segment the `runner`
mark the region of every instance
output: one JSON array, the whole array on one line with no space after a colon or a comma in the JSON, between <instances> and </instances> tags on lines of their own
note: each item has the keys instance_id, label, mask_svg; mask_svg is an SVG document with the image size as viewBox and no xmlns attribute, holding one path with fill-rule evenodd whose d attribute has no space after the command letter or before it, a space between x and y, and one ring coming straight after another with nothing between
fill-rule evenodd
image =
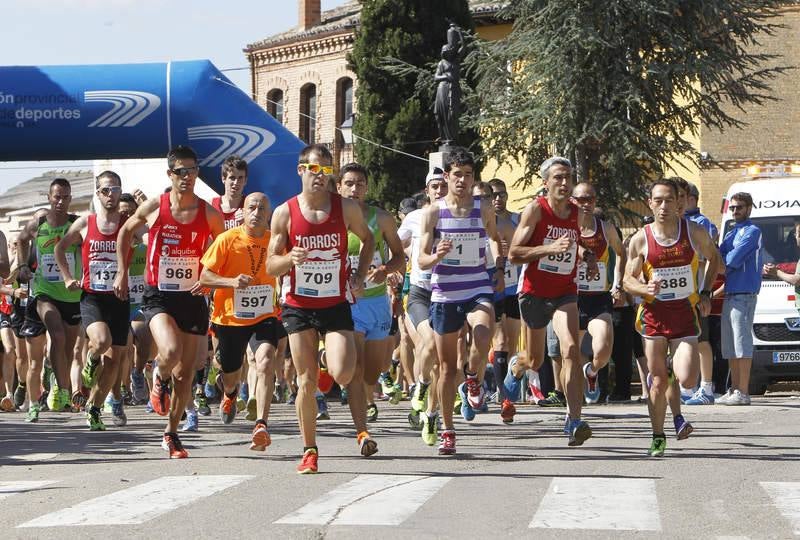
<instances>
[{"instance_id":1,"label":"runner","mask_svg":"<svg viewBox=\"0 0 800 540\"><path fill-rule=\"evenodd\" d=\"M14 407L19 410L26 410L28 358L26 341L21 332L25 317L25 313L28 300L29 286L28 282L21 282L18 276L20 263L17 249L18 241L15 237L9 245L11 264L10 275L4 286L8 288L3 291L10 299L12 309L10 313L0 318L2 328L7 323L12 332L13 346L16 353L16 364L17 385L13 393Z\"/></svg>"},{"instance_id":2,"label":"runner","mask_svg":"<svg viewBox=\"0 0 800 540\"><path fill-rule=\"evenodd\" d=\"M591 428L581 417L583 400L581 364L578 343L579 323L575 277L579 259L587 264L587 274L591 280L597 273L595 253L579 245L578 209L569 201L573 188L573 170L570 161L562 157L551 157L540 166L540 174L547 189L547 195L538 197L525 207L513 239L509 254L513 264L526 264L521 285L520 310L526 329L527 354L521 354L510 362L508 375L505 381L507 395L519 395L521 380L530 358L530 367L537 371L543 362L547 325L552 319L554 332L558 338L562 360L562 372L567 403L567 414L564 429L569 438L568 446L580 446L591 436Z\"/></svg>"},{"instance_id":3,"label":"runner","mask_svg":"<svg viewBox=\"0 0 800 540\"><path fill-rule=\"evenodd\" d=\"M27 303L25 323L22 332L28 341L29 363L27 385L30 404L26 421L37 422L40 410L39 398L41 394L41 372L43 368L46 339L45 333L49 334L49 359L55 375L55 384L51 383L47 401L48 408L52 411L61 411L70 407L70 364L76 339L80 330L80 290L67 290L54 255L55 246L78 217L69 213L71 198L71 186L65 178L56 178L51 182L48 194L49 210L38 211L20 233L18 239L19 261L27 261L30 253L31 243L35 241L36 259L36 270L34 274L26 263L19 266L20 281L32 279L32 296ZM65 255L71 273L78 276L82 273L78 246L72 246ZM73 396L80 396L80 388L73 388Z\"/></svg>"},{"instance_id":4,"label":"runner","mask_svg":"<svg viewBox=\"0 0 800 540\"><path fill-rule=\"evenodd\" d=\"M68 291L83 290L80 302L81 320L88 339L88 351L81 375L83 386L91 390L88 403L87 423L91 431L103 431L107 428L100 417L101 406L117 380L127 348L129 310L128 300L121 300L114 295L113 286L118 270L116 255L117 234L124 220L118 209L122 191L120 178L114 171L104 171L95 180L96 193L98 198L97 213L78 218L55 247L55 258ZM81 246L82 279L76 279L71 272L66 253L75 246ZM112 411L113 421L116 426L123 426L128 422L120 399L113 403Z\"/></svg>"},{"instance_id":5,"label":"runner","mask_svg":"<svg viewBox=\"0 0 800 540\"><path fill-rule=\"evenodd\" d=\"M678 188L675 182L669 179L654 181L650 188L648 203L655 218L653 223L647 225L633 237L630 244L624 280L625 290L644 298L637 314L637 328L643 337L650 378L648 402L653 436L648 454L654 457L663 456L666 448L666 438L663 428L667 404L666 395L668 376L667 354L670 349L674 357L694 358L697 351L697 338L700 333L700 316L706 316L710 308L711 285L715 277L713 271L704 276L701 289L698 294L698 254L706 258L710 268L718 268L719 255L708 234L703 228L682 218L678 213ZM688 371L694 370L694 381L697 376L696 362L684 362ZM639 276L644 276L646 283L640 281Z\"/></svg>"},{"instance_id":6,"label":"runner","mask_svg":"<svg viewBox=\"0 0 800 540\"><path fill-rule=\"evenodd\" d=\"M356 430L360 438L361 454L366 457L377 452L377 443L369 435L367 429L367 400L371 398L372 388L380 374L382 387L392 403L396 404L402 396L402 392L388 374L382 374L391 360L391 342L389 335L392 324L392 312L386 285L386 275L403 269L405 260L401 242L397 234L397 225L392 215L385 211L366 204L368 177L366 169L357 163L349 163L342 167L337 185L340 196L357 202L373 237L375 246L366 280L363 285L363 295L357 299L351 310L354 323L354 336L356 352L356 369L353 377L347 387L348 403ZM362 248L360 239L354 233L348 232L348 253L351 269L356 269Z\"/></svg>"},{"instance_id":7,"label":"runner","mask_svg":"<svg viewBox=\"0 0 800 540\"><path fill-rule=\"evenodd\" d=\"M612 350L614 338L612 321L613 307L622 292L622 286L617 280L623 276L622 257L622 242L615 227L595 215L597 197L595 189L590 183L578 183L573 191L573 199L579 210L578 216L581 234L581 244L596 255L598 270L593 279L588 278L586 264L582 263L578 269L578 291L579 331L578 344L582 343L588 330L591 337L592 360L583 364L583 372L585 379L584 398L590 404L599 402L601 390L597 380L599 371L608 364Z\"/></svg>"},{"instance_id":8,"label":"runner","mask_svg":"<svg viewBox=\"0 0 800 540\"><path fill-rule=\"evenodd\" d=\"M1 296L0 301L0 344L2 348L0 352L0 377L3 381L3 386L5 393L0 401L0 410L10 412L15 409L13 396L14 390L14 377L16 361L14 338L11 328L10 316L13 311L13 287L6 288L4 280L10 276L9 252L5 234L0 231L0 285L7 290L0 289Z\"/></svg>"},{"instance_id":9,"label":"runner","mask_svg":"<svg viewBox=\"0 0 800 540\"><path fill-rule=\"evenodd\" d=\"M279 335L278 309L275 305L276 291L276 279L266 273L265 263L270 237L268 227L271 213L269 201L263 193L252 193L245 198L243 208L243 224L228 230L216 238L201 260L203 267L200 279L201 285L214 289L212 323L218 341L217 352L221 364L223 393L220 409L221 420L226 424L232 423L237 412L236 401L245 351L248 347L255 356L258 381L256 395L257 417L252 435L251 450L264 451L271 441L267 428L267 423L275 379L276 357Z\"/></svg>"},{"instance_id":10,"label":"runner","mask_svg":"<svg viewBox=\"0 0 800 540\"><path fill-rule=\"evenodd\" d=\"M314 396L318 382L318 344L321 336L325 343L327 370L341 386L351 383L356 368L353 323L349 302L351 296L348 284L358 293L361 289L374 253L374 239L356 202L343 199L328 190L329 176L333 172L331 152L323 145L310 145L301 150L297 171L302 183L302 192L278 207L273 216L266 272L276 277L288 275L284 278L282 316L297 374L298 386L296 406L304 447L302 460L297 469L299 474L316 473L318 469L318 450L316 444L316 424L317 406ZM357 267L348 279L347 250L347 233L350 229L363 243ZM359 446L364 435L359 433Z\"/></svg>"},{"instance_id":11,"label":"runner","mask_svg":"<svg viewBox=\"0 0 800 540\"><path fill-rule=\"evenodd\" d=\"M177 435L178 423L191 396L198 342L205 337L209 322L209 314L203 288L198 281L201 268L200 261L208 236L214 238L223 231L224 225L220 214L194 194L194 189L199 169L195 152L187 146L178 146L169 152L167 173L173 189L157 198L145 201L125 223L120 231L117 243L117 259L120 270L114 282L114 290L119 299L127 299L129 292L127 263L134 233L147 223L149 239L147 254L146 284L142 302L142 311L148 322L159 357L158 365L153 369L153 386L150 396L153 411L162 416L169 416L162 443L170 458L187 458L188 454Z\"/></svg>"},{"instance_id":12,"label":"runner","mask_svg":"<svg viewBox=\"0 0 800 540\"><path fill-rule=\"evenodd\" d=\"M472 340L465 368L466 381L459 386L462 404L473 411L482 408L485 396L482 381L494 328L493 294L504 289L503 274L498 272L494 291L487 271L486 256L486 237L490 238L497 256L496 267L504 268L504 257L500 247L501 239L497 232L493 211L488 201L472 195L474 159L466 150L460 148L452 151L445 159L444 177L448 184L448 192L444 197L423 210L421 226L420 251L418 262L421 271L431 269L431 296L430 323L433 330L440 367L438 390L441 402L443 429L439 451L439 455L454 455L456 451L456 437L453 420L459 334L466 323L470 327Z\"/></svg>"},{"instance_id":13,"label":"runner","mask_svg":"<svg viewBox=\"0 0 800 540\"><path fill-rule=\"evenodd\" d=\"M222 196L212 198L211 204L223 217L225 230L230 230L243 224L244 218L243 213L244 191L248 178L248 165L246 161L237 155L231 155L226 158L221 167L222 181L224 188L224 192Z\"/></svg>"}]
</instances>

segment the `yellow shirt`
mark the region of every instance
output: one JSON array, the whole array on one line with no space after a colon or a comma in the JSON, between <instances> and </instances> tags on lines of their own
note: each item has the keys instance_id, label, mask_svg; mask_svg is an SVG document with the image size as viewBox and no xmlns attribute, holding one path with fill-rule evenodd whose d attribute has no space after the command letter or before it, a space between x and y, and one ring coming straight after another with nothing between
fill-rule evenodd
<instances>
[{"instance_id":1,"label":"yellow shirt","mask_svg":"<svg viewBox=\"0 0 800 540\"><path fill-rule=\"evenodd\" d=\"M219 235L205 253L201 261L202 265L221 277L234 278L241 274L253 276L251 283L246 289L220 288L214 290L213 312L210 320L215 324L227 326L249 326L271 317L277 317L280 313L276 300L276 279L266 273L266 264L267 250L270 239L269 230L260 238L250 237L242 224Z\"/></svg>"}]
</instances>

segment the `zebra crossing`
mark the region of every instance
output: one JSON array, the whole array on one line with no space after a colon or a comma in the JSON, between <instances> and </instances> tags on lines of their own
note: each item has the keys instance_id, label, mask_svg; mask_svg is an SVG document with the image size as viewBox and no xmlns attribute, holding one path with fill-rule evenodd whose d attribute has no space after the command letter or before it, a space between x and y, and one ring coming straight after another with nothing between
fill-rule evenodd
<instances>
[{"instance_id":1,"label":"zebra crossing","mask_svg":"<svg viewBox=\"0 0 800 540\"><path fill-rule=\"evenodd\" d=\"M272 515L268 528L280 528L282 535L292 537L292 527L302 526L333 527L341 526L376 527L402 527L436 497L461 497L458 477L448 475L377 474L358 474L328 490L310 491L311 501L290 500L295 509L276 518ZM524 509L536 507L526 528L535 529L663 533L658 493L659 480L631 478L575 477L553 477L536 479L549 485L534 506L525 502ZM52 511L19 523L6 523L18 529L49 529L71 527L140 525L192 505L201 510L215 508L215 498L230 490L263 480L253 475L187 475L161 477L97 497L80 500L79 494L70 498L79 501L64 508L51 507ZM758 486L765 501L769 501L785 521L781 527L800 537L800 482L761 482ZM0 481L0 500L5 505L14 504L14 498L33 498L55 487L69 488L70 479L52 479L48 480ZM518 520L522 528L526 518L520 514Z\"/></svg>"}]
</instances>

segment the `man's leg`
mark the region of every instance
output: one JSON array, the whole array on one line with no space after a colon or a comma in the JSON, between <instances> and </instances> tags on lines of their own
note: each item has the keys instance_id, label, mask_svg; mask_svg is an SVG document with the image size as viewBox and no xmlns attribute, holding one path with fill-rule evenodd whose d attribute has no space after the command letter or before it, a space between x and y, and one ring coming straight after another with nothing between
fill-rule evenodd
<instances>
[{"instance_id":1,"label":"man's leg","mask_svg":"<svg viewBox=\"0 0 800 540\"><path fill-rule=\"evenodd\" d=\"M482 381L488 359L488 353L491 346L491 340L494 333L494 309L492 304L479 303L466 316L472 338L468 356L468 363L466 371L470 405L476 410L483 404L484 394L480 381Z\"/></svg>"},{"instance_id":2,"label":"man's leg","mask_svg":"<svg viewBox=\"0 0 800 540\"><path fill-rule=\"evenodd\" d=\"M250 450L263 451L272 443L267 430L267 425L275 384L275 378L277 362L276 357L276 347L268 341L258 341L255 336L250 339L249 348L255 359L255 365L253 371L257 379L255 386L255 395L250 399L255 399L257 420L252 435Z\"/></svg>"},{"instance_id":3,"label":"man's leg","mask_svg":"<svg viewBox=\"0 0 800 540\"><path fill-rule=\"evenodd\" d=\"M13 382L15 370L16 358L15 344L14 340L13 331L9 327L0 329L0 337L4 351L0 357L2 360L1 372L4 383L2 399L2 409L8 411L14 411L13 393L14 391Z\"/></svg>"},{"instance_id":4,"label":"man's leg","mask_svg":"<svg viewBox=\"0 0 800 540\"><path fill-rule=\"evenodd\" d=\"M153 386L150 399L155 412L162 416L168 415L170 410L170 394L171 374L180 362L184 355L182 333L172 316L162 312L155 315L150 319L149 327L158 356L158 362L153 371Z\"/></svg>"},{"instance_id":5,"label":"man's leg","mask_svg":"<svg viewBox=\"0 0 800 540\"><path fill-rule=\"evenodd\" d=\"M455 402L458 352L458 342L460 330L443 334L434 333L434 340L440 368L437 390L441 407L440 406L444 430L454 430L453 415L453 410Z\"/></svg>"},{"instance_id":6,"label":"man's leg","mask_svg":"<svg viewBox=\"0 0 800 540\"><path fill-rule=\"evenodd\" d=\"M181 343L181 354L171 371L173 383L174 383L166 433L176 433L182 416L192 397L192 387L194 379L197 357L198 345L205 342L206 336L190 334L179 331L177 337Z\"/></svg>"},{"instance_id":7,"label":"man's leg","mask_svg":"<svg viewBox=\"0 0 800 540\"><path fill-rule=\"evenodd\" d=\"M666 360L668 344L666 338L648 338L643 341L648 370L651 375L651 385L649 389L648 406L653 436L653 446L651 446L651 455L663 455L663 447L656 449L656 443L662 441L665 447L666 441L664 431L664 423L667 405L666 394L668 384L668 374Z\"/></svg>"},{"instance_id":8,"label":"man's leg","mask_svg":"<svg viewBox=\"0 0 800 540\"><path fill-rule=\"evenodd\" d=\"M38 336L29 337L25 339L27 351L27 356L29 360L27 374L27 387L29 403L28 421L37 421L40 406L39 403L42 393L42 373L44 365L44 350L46 343L46 333Z\"/></svg>"},{"instance_id":9,"label":"man's leg","mask_svg":"<svg viewBox=\"0 0 800 540\"><path fill-rule=\"evenodd\" d=\"M356 432L358 434L367 430L367 422L366 415L367 401L370 396L366 395L365 372L365 335L361 332L353 332L354 345L355 351L355 368L350 382L345 386L348 394L348 404ZM330 358L327 352L327 339L326 342L326 358ZM377 376L371 382L373 385Z\"/></svg>"},{"instance_id":10,"label":"man's leg","mask_svg":"<svg viewBox=\"0 0 800 540\"><path fill-rule=\"evenodd\" d=\"M568 415L574 420L580 419L583 400L583 376L580 361L580 353L577 340L578 334L578 311L576 302L571 302L558 307L553 315L553 328L559 340L562 359L562 370L564 381L564 388L567 401Z\"/></svg>"},{"instance_id":11,"label":"man's leg","mask_svg":"<svg viewBox=\"0 0 800 540\"><path fill-rule=\"evenodd\" d=\"M319 338L318 330L312 329L308 329L289 334L289 341L297 382L297 395L295 403L302 440L305 448L316 448L316 424L317 408L315 394L318 383L318 371L319 367L317 359Z\"/></svg>"},{"instance_id":12,"label":"man's leg","mask_svg":"<svg viewBox=\"0 0 800 540\"><path fill-rule=\"evenodd\" d=\"M60 389L70 389L70 361L72 357L72 348L69 349L69 354L67 354L67 340L66 327L57 308L53 303L39 299L36 304L36 308L40 319L47 330L50 341L50 345L48 355L50 363L55 375L57 384Z\"/></svg>"}]
</instances>

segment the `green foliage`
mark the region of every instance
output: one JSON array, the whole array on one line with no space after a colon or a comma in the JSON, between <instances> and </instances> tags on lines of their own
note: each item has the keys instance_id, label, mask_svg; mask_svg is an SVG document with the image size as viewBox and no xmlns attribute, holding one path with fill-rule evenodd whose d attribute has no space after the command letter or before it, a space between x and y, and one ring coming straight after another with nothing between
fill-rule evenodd
<instances>
[{"instance_id":1,"label":"green foliage","mask_svg":"<svg viewBox=\"0 0 800 540\"><path fill-rule=\"evenodd\" d=\"M484 129L482 143L487 155L502 163L519 162L524 173L516 180L524 185L538 185L537 167L546 156L556 153L573 159L580 180L593 180L605 207L620 212L625 201L642 198L644 184L667 169L668 162L688 164L699 159L689 138L698 134L701 125L720 130L744 125L743 108L770 100L770 81L790 68L778 65L779 57L759 51L759 39L780 27L774 18L783 2L774 0L608 0L601 2L584 0L515 0L502 14L514 20L513 32L503 40L482 44L469 66L477 78L481 112L469 118L472 125Z\"/></svg>"},{"instance_id":2,"label":"green foliage","mask_svg":"<svg viewBox=\"0 0 800 540\"><path fill-rule=\"evenodd\" d=\"M363 0L361 20L349 61L358 80L357 95L357 108L353 131L355 135L423 158L437 149L438 130L433 112L433 86L429 97L416 92L417 76L413 73L391 74L384 69L387 59L392 58L411 66L427 66L438 61L450 20L468 31L473 28L467 0ZM427 161L418 160L356 139L356 157L370 172L369 198L394 206L403 198L423 187L428 167ZM470 147L476 139L474 130L462 129L460 144Z\"/></svg>"}]
</instances>

